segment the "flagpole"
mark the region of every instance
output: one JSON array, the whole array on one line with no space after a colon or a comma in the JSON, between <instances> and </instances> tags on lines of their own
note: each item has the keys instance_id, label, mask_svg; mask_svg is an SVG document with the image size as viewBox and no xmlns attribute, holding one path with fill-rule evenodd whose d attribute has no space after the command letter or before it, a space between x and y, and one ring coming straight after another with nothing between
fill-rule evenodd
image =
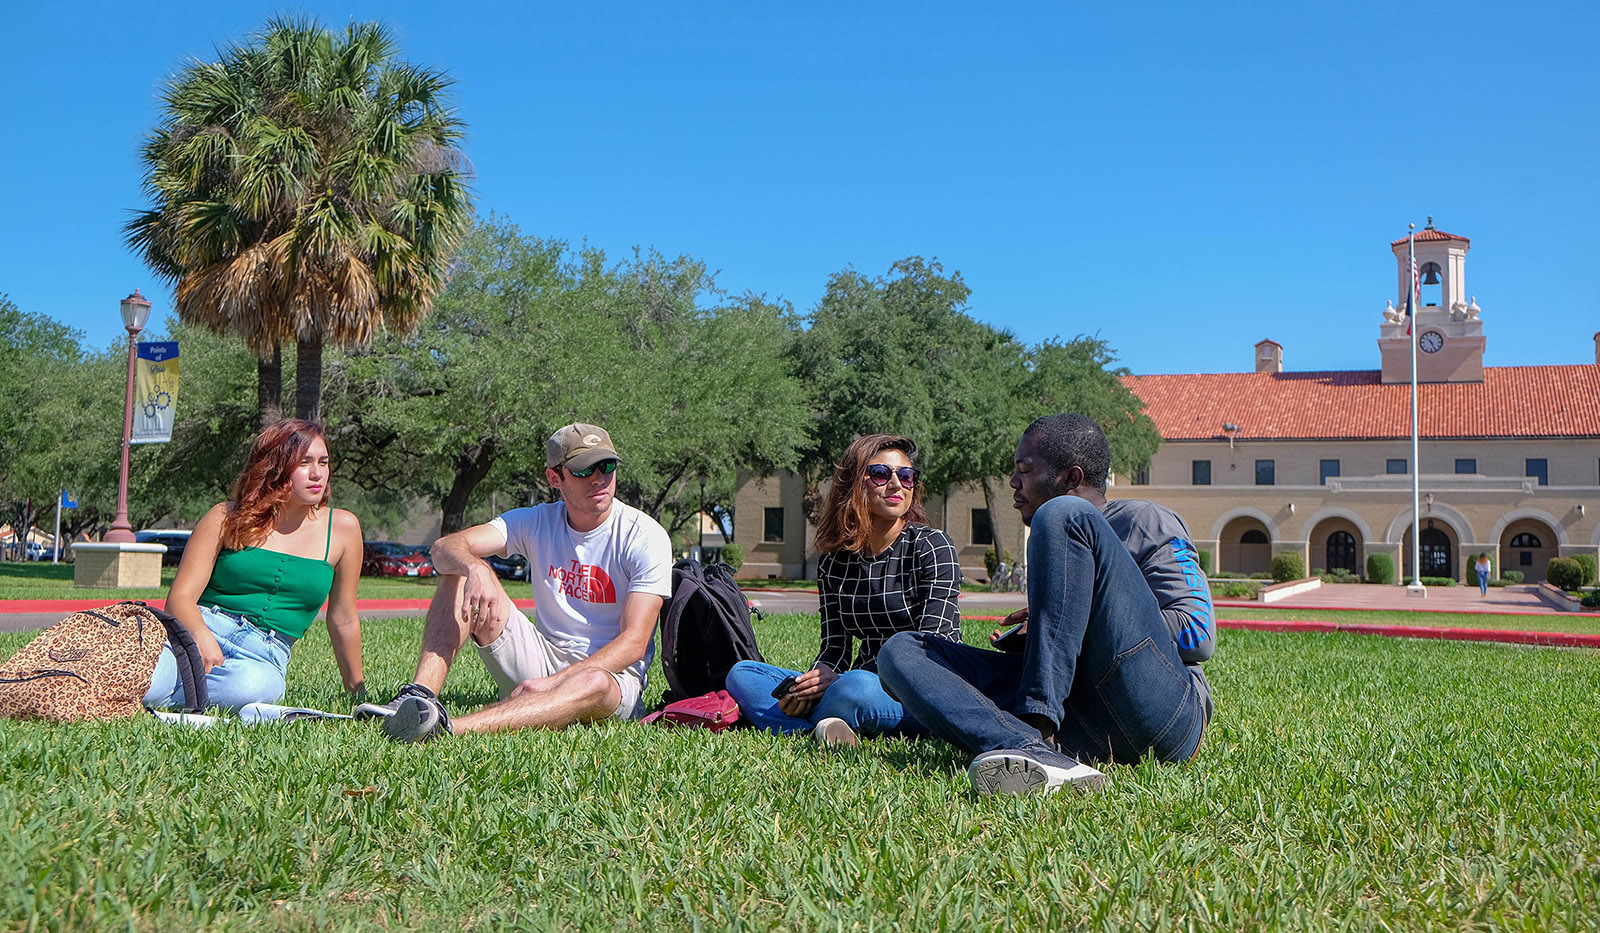
<instances>
[{"instance_id":1,"label":"flagpole","mask_svg":"<svg viewBox=\"0 0 1600 933\"><path fill-rule=\"evenodd\" d=\"M1414 223L1409 225L1408 236L1408 258L1409 268L1406 285L1408 289L1407 303L1411 311L1408 321L1410 335L1411 369L1411 456L1413 487L1413 582L1407 586L1409 595L1426 597L1426 588L1422 581L1420 562L1420 534L1421 530L1420 505L1419 420L1417 361L1418 328L1417 319L1420 309L1417 299L1417 278L1414 247Z\"/></svg>"},{"instance_id":2,"label":"flagpole","mask_svg":"<svg viewBox=\"0 0 1600 933\"><path fill-rule=\"evenodd\" d=\"M60 533L62 504L65 494L65 489L59 491L57 496L52 560L52 564L58 564L61 552Z\"/></svg>"}]
</instances>

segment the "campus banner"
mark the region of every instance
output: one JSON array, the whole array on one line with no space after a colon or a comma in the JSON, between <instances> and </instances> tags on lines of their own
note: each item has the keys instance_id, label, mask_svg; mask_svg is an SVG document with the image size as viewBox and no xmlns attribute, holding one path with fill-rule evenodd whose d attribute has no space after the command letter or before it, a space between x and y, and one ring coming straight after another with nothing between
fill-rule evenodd
<instances>
[{"instance_id":1,"label":"campus banner","mask_svg":"<svg viewBox=\"0 0 1600 933\"><path fill-rule=\"evenodd\" d=\"M140 342L137 346L135 376L133 425L131 443L157 443L170 441L175 414L179 380L179 350L177 342Z\"/></svg>"}]
</instances>

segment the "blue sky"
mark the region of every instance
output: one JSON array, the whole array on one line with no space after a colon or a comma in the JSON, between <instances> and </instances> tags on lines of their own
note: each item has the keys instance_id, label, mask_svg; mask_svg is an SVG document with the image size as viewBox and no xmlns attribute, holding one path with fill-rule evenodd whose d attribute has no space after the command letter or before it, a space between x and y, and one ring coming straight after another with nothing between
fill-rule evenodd
<instances>
[{"instance_id":1,"label":"blue sky","mask_svg":"<svg viewBox=\"0 0 1600 933\"><path fill-rule=\"evenodd\" d=\"M619 258L636 245L703 258L729 292L759 291L809 310L838 269L880 273L904 255L936 257L970 284L972 314L1028 341L1097 334L1137 373L1247 371L1257 339L1280 341L1288 370L1377 368L1376 332L1395 277L1388 242L1433 214L1440 228L1472 238L1466 285L1483 309L1488 365L1594 362L1592 336L1600 326L1600 265L1592 256L1600 221L1600 59L1590 46L1600 21L1594 4L1243 4L419 3L90 3L20 3L0 16L12 40L0 65L14 91L0 102L9 141L0 151L7 191L0 229L0 291L107 344L121 336L116 303L137 286L166 314L171 295L120 242L126 211L143 205L136 154L164 77L279 12L310 13L329 25L379 18L396 30L406 58L452 72L480 209L507 215L530 233L600 246Z\"/></svg>"}]
</instances>

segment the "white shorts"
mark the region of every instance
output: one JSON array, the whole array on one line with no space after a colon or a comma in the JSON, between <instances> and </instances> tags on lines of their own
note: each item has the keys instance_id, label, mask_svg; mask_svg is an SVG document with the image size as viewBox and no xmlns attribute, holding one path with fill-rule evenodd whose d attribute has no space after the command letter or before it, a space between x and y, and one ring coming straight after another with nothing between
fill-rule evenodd
<instances>
[{"instance_id":1,"label":"white shorts","mask_svg":"<svg viewBox=\"0 0 1600 933\"><path fill-rule=\"evenodd\" d=\"M517 685L526 680L547 677L583 660L584 656L564 650L549 641L519 609L513 606L508 621L500 636L490 644L477 646L480 657L498 686L501 699L508 698ZM636 719L644 714L642 699L644 683L631 669L621 673L609 672L620 688L621 700L611 719Z\"/></svg>"}]
</instances>

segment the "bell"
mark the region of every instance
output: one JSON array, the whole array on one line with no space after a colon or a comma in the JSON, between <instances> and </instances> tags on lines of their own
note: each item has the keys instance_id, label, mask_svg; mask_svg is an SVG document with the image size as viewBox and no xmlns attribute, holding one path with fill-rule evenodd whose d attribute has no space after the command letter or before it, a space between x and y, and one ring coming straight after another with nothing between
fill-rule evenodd
<instances>
[{"instance_id":1,"label":"bell","mask_svg":"<svg viewBox=\"0 0 1600 933\"><path fill-rule=\"evenodd\" d=\"M1421 280L1421 284L1434 285L1440 283L1440 279L1437 273L1437 267L1431 264L1426 268L1424 276Z\"/></svg>"}]
</instances>

